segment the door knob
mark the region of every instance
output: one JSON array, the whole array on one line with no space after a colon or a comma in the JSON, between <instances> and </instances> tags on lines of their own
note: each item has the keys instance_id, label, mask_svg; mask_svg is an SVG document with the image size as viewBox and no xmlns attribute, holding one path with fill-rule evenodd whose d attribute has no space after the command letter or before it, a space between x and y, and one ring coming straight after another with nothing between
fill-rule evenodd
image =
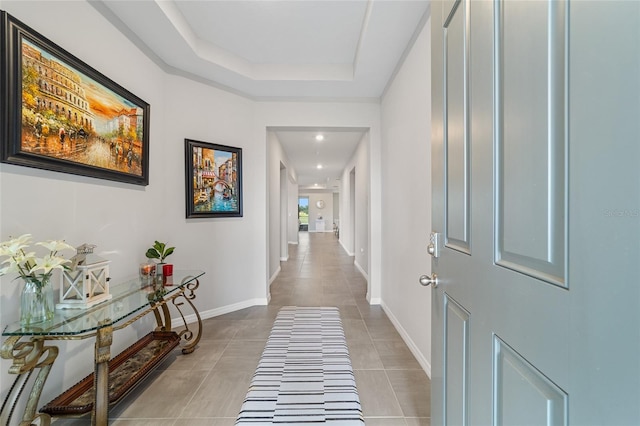
<instances>
[{"instance_id":1,"label":"door knob","mask_svg":"<svg viewBox=\"0 0 640 426\"><path fill-rule=\"evenodd\" d=\"M427 275L421 275L419 279L420 284L424 286L432 285L435 289L438 285L438 278L437 276L434 272L431 276Z\"/></svg>"}]
</instances>

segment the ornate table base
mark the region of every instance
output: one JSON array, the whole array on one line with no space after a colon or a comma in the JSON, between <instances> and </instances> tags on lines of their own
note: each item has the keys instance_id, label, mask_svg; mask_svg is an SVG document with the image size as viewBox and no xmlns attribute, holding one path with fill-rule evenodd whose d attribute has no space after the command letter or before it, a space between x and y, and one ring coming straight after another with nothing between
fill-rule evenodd
<instances>
[{"instance_id":1,"label":"ornate table base","mask_svg":"<svg viewBox=\"0 0 640 426\"><path fill-rule=\"evenodd\" d=\"M42 330L38 331L12 332L3 344L0 357L14 361L8 372L17 376L0 410L0 418L3 424L9 424L28 384L33 373L37 371L25 407L20 426L27 426L39 419L40 425L47 426L51 424L51 415L85 414L90 410L92 414L92 425L107 426L109 405L118 401L140 380L181 342L183 354L193 353L201 337L202 327L201 317L192 302L199 284L198 280L188 275L181 285L168 292L162 288L149 293L145 308L124 323L114 322L109 318L100 321L92 331L77 334L51 333ZM38 413L37 408L44 385L58 353L57 346L45 346L45 341L60 340L82 340L95 336L94 363L95 367L93 375L89 376L48 404ZM133 345L116 358L111 359L111 349L114 331L125 328L151 312L153 312L157 325L154 331ZM172 346L167 346L157 354L146 360L146 366L141 367L140 374L133 374L118 387L109 392L109 382L115 378L110 376L110 366L114 369L134 355L144 358L150 353L139 355L151 340L170 340ZM173 304L181 316L185 328L178 332L172 331L169 301ZM186 301L196 315L197 331L193 331L189 326L182 311ZM90 394L88 407L81 402L86 400ZM118 298L104 304L118 303ZM82 318L82 313L74 318Z\"/></svg>"}]
</instances>

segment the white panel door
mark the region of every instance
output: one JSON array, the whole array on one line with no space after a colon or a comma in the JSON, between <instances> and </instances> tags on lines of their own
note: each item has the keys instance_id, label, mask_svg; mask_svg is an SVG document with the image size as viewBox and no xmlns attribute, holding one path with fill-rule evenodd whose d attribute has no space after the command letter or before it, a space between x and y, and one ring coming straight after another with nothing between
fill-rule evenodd
<instances>
[{"instance_id":1,"label":"white panel door","mask_svg":"<svg viewBox=\"0 0 640 426\"><path fill-rule=\"evenodd\" d=\"M432 2L432 139L433 227L445 243L431 265L439 281L432 298L432 425L640 425L640 1L577 1L461 0Z\"/></svg>"}]
</instances>

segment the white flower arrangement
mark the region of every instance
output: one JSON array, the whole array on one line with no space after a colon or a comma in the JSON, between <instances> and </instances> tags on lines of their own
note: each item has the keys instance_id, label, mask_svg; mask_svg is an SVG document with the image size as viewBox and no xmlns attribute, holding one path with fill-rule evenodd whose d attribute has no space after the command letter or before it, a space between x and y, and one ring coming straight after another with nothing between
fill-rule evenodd
<instances>
[{"instance_id":1,"label":"white flower arrangement","mask_svg":"<svg viewBox=\"0 0 640 426\"><path fill-rule=\"evenodd\" d=\"M18 273L20 277L34 282L39 289L48 282L54 269L65 269L70 261L59 254L60 251L69 249L74 251L75 248L61 240L51 240L43 242L38 242L34 245L43 247L48 250L48 254L42 257L36 257L35 251L28 251L32 238L31 234L25 234L23 235L0 243L0 257L7 257L2 263L6 265L0 269L0 275L4 275L12 272Z\"/></svg>"}]
</instances>

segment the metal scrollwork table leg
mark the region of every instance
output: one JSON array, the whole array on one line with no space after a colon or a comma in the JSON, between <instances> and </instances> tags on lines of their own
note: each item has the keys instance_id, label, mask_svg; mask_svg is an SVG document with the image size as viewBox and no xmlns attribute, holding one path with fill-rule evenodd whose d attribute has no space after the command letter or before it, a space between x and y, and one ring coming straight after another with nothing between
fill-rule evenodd
<instances>
[{"instance_id":1,"label":"metal scrollwork table leg","mask_svg":"<svg viewBox=\"0 0 640 426\"><path fill-rule=\"evenodd\" d=\"M176 308L183 322L184 328L178 332L179 335L184 342L182 349L182 354L189 354L194 351L202 335L202 321L199 313L191 301L195 299L195 290L200 286L197 279L185 285L183 290L176 295L170 298L171 302ZM172 331L172 323L170 311L167 304L168 300L164 300L163 302L155 305L153 310L157 326L156 331ZM194 332L189 325L182 310L185 302L190 306L196 317L197 327L197 332Z\"/></svg>"},{"instance_id":2,"label":"metal scrollwork table leg","mask_svg":"<svg viewBox=\"0 0 640 426\"><path fill-rule=\"evenodd\" d=\"M14 360L8 372L17 376L10 390L3 403L0 413L0 418L8 424L11 420L14 410L27 382L35 370L39 370L29 395L20 426L29 426L38 418L41 425L46 426L50 425L50 416L42 413L37 413L39 399L47 377L58 354L58 348L54 346L44 346L44 339L32 336L29 341L20 342L21 336L11 336L4 341L0 354L2 358Z\"/></svg>"}]
</instances>

